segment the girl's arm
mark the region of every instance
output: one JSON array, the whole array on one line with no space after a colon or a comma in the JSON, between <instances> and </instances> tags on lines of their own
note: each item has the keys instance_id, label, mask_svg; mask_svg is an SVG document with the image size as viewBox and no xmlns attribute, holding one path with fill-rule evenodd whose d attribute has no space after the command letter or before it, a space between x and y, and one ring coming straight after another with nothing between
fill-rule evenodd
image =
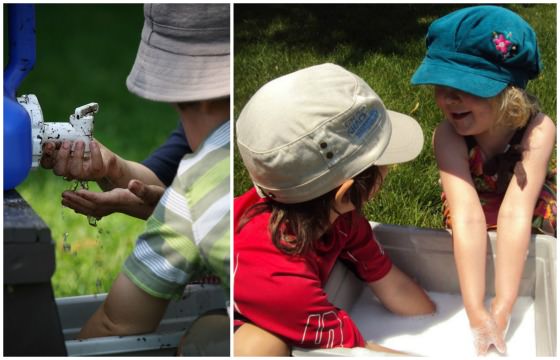
<instances>
[{"instance_id":1,"label":"girl's arm","mask_svg":"<svg viewBox=\"0 0 560 360\"><path fill-rule=\"evenodd\" d=\"M531 224L535 206L545 180L549 160L554 147L556 130L555 126L551 119L543 114L539 114L536 119L529 124L521 144L523 148L522 171L519 165L508 187L498 215L496 273L496 297L493 304L493 311L499 328L505 330L510 313L517 297L531 232Z\"/></svg>"},{"instance_id":2,"label":"girl's arm","mask_svg":"<svg viewBox=\"0 0 560 360\"><path fill-rule=\"evenodd\" d=\"M436 128L433 138L433 144L437 163L444 192L445 192L452 218L454 255L464 304L472 328L477 328L484 325L490 316L484 308L487 235L485 218L469 169L467 148L463 137L457 134L449 123L444 121Z\"/></svg>"}]
</instances>

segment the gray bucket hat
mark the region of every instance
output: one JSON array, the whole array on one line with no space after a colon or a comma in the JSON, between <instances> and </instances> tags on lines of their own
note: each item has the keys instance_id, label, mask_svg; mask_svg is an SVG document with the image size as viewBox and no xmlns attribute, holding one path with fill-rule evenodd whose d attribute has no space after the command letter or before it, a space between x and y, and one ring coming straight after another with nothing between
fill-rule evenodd
<instances>
[{"instance_id":1,"label":"gray bucket hat","mask_svg":"<svg viewBox=\"0 0 560 360\"><path fill-rule=\"evenodd\" d=\"M420 152L423 146L423 135L420 125L411 117L386 109L381 99L361 78L341 67L333 64L323 64L303 69L276 79L266 84L257 91L244 107L236 123L237 144L244 163L260 195L284 203L298 203L316 198L339 186L346 180L354 177L372 165L384 165L404 162L414 159Z\"/></svg>"},{"instance_id":2,"label":"gray bucket hat","mask_svg":"<svg viewBox=\"0 0 560 360\"><path fill-rule=\"evenodd\" d=\"M132 93L150 100L166 102L183 102L204 100L228 96L230 92L230 4L144 4L145 19L136 60L126 82L128 88Z\"/></svg>"}]
</instances>

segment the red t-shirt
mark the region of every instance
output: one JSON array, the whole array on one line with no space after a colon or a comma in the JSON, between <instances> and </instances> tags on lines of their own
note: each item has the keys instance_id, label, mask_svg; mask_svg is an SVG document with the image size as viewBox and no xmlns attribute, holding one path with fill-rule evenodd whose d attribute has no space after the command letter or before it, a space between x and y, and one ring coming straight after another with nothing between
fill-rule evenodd
<instances>
[{"instance_id":1,"label":"red t-shirt","mask_svg":"<svg viewBox=\"0 0 560 360\"><path fill-rule=\"evenodd\" d=\"M234 200L234 293L235 325L239 326L245 321L250 322L278 336L290 345L309 348L362 347L366 344L357 327L345 311L337 308L329 302L323 288L337 259L341 260L351 267L358 277L367 282L372 282L380 279L388 273L392 266L391 262L375 239L368 221L356 211L342 215L333 223L332 235L328 244L323 243L310 254L297 256L285 254L275 247L268 232L269 213L262 213L253 218L240 229L237 229L240 218L249 207L264 200L259 197L254 188Z\"/></svg>"}]
</instances>

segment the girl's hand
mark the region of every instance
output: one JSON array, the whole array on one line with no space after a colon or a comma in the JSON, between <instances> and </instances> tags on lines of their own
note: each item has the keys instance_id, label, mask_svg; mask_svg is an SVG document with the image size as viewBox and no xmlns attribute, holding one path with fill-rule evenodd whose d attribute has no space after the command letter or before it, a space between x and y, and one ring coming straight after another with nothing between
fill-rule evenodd
<instances>
[{"instance_id":1,"label":"girl's hand","mask_svg":"<svg viewBox=\"0 0 560 360\"><path fill-rule=\"evenodd\" d=\"M473 344L474 344L477 356L485 355L488 351L491 345L494 345L499 352L503 354L506 352L506 346L504 336L499 331L495 321L492 317L489 317L478 326L470 327L473 335Z\"/></svg>"},{"instance_id":2,"label":"girl's hand","mask_svg":"<svg viewBox=\"0 0 560 360\"><path fill-rule=\"evenodd\" d=\"M511 318L511 312L507 310L508 308L504 306L499 305L496 298L494 298L491 304L491 308L490 312L492 317L496 324L498 333L501 339L505 339L509 326Z\"/></svg>"}]
</instances>

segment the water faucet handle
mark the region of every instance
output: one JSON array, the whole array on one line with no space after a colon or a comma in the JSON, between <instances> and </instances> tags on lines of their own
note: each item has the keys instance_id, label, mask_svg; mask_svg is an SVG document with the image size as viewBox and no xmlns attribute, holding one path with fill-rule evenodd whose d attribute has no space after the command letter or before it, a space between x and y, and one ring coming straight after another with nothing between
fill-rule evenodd
<instances>
[{"instance_id":1,"label":"water faucet handle","mask_svg":"<svg viewBox=\"0 0 560 360\"><path fill-rule=\"evenodd\" d=\"M76 108L74 114L70 115L69 122L72 128L73 128L72 132L75 137L71 140L80 140L84 141L86 146L84 151L89 152L89 141L93 138L94 122L94 114L98 112L100 106L96 103L90 103Z\"/></svg>"},{"instance_id":2,"label":"water faucet handle","mask_svg":"<svg viewBox=\"0 0 560 360\"><path fill-rule=\"evenodd\" d=\"M99 105L96 103L90 103L76 108L75 111L74 116L77 120L85 116L92 114L97 113L99 109Z\"/></svg>"}]
</instances>

